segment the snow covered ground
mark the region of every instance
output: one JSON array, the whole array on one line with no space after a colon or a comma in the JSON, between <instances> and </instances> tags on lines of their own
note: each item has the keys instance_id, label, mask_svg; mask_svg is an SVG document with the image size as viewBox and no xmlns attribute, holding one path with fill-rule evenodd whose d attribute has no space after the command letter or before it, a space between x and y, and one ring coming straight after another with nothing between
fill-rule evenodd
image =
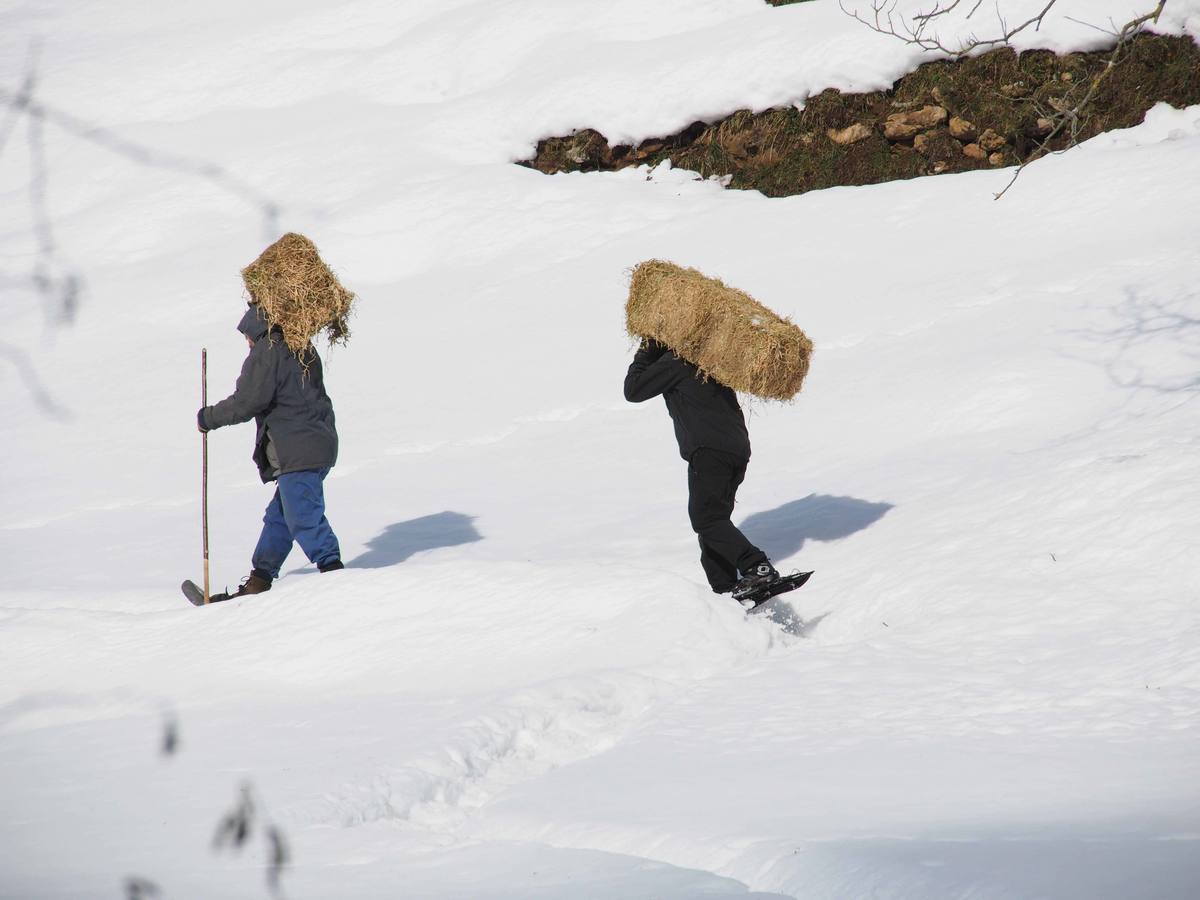
<instances>
[{"instance_id":1,"label":"snow covered ground","mask_svg":"<svg viewBox=\"0 0 1200 900\"><path fill-rule=\"evenodd\" d=\"M7 314L0 342L0 898L118 898L132 875L156 882L164 897L265 897L264 846L213 854L211 835L245 783L290 845L287 897L555 898L1190 898L1200 893L1200 568L1192 546L1200 524L1196 209L1200 208L1200 109L1155 108L1145 124L1032 166L1000 203L991 199L1011 173L983 172L767 200L666 168L550 177L512 165L541 137L588 125L633 140L740 107L795 102L824 87L879 89L918 61L910 48L865 31L826 0L773 10L756 0L233 2L195 6L0 2L0 89L16 91L40 36L36 98L83 121L83 135L46 120L43 139L0 107L0 279ZM208 346L211 398L228 393L243 355L239 271L281 228L307 232L361 298L351 347L325 354L343 447L326 493L349 569L318 577L298 554L270 594L197 611L178 597L178 581L199 576L199 347ZM662 405L623 403L625 270L655 255L698 267L749 291L805 328L818 347L810 380L795 404L752 406L754 454L737 519L783 568L817 569L805 589L754 620L704 586L685 512L685 476ZM210 437L213 573L220 586L242 578L269 490L257 482L248 425ZM76 323L62 328L27 281L40 257L31 185L49 204L56 276L78 271L87 281ZM1095 46L1097 32L1065 18L1122 22L1146 3L1063 1L1061 13L1025 45ZM1161 28L1200 34L1200 2L1171 0ZM155 151L149 161L112 150L113 136ZM1010 19L1039 3L1012 0Z\"/></svg>"}]
</instances>

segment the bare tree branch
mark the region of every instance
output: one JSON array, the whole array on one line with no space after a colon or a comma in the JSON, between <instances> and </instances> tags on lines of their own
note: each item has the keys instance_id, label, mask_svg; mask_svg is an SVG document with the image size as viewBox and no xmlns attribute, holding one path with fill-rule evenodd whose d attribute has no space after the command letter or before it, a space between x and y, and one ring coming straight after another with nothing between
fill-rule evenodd
<instances>
[{"instance_id":1,"label":"bare tree branch","mask_svg":"<svg viewBox=\"0 0 1200 900\"><path fill-rule=\"evenodd\" d=\"M943 7L939 5L934 7L934 9L927 13L919 13L913 16L914 21L927 22L935 18L947 15L952 12L959 6L962 0L954 0L949 6ZM984 0L978 0L964 18L970 19L982 4Z\"/></svg>"},{"instance_id":2,"label":"bare tree branch","mask_svg":"<svg viewBox=\"0 0 1200 900\"><path fill-rule=\"evenodd\" d=\"M28 187L33 236L36 244L36 260L31 281L36 290L43 297L47 311L54 319L65 322L73 321L78 306L81 284L80 276L60 263L48 201L49 170L47 166L44 127L44 119L34 98L38 79L37 60L34 55L25 84L27 98L25 108L30 166L30 178Z\"/></svg>"},{"instance_id":3,"label":"bare tree branch","mask_svg":"<svg viewBox=\"0 0 1200 900\"><path fill-rule=\"evenodd\" d=\"M28 199L31 221L31 229L36 249L35 260L28 282L42 299L45 312L52 322L71 322L76 312L82 290L82 277L60 260L48 203L49 171L46 160L44 120L38 111L35 95L38 88L40 47L35 41L31 46L25 75L19 92L12 100L4 129L0 134L0 153L13 132L18 119L23 115L25 119L29 166ZM40 407L48 411L55 407L40 385L33 393ZM26 381L32 385L36 382L27 376ZM18 366L24 371L31 366Z\"/></svg>"},{"instance_id":4,"label":"bare tree branch","mask_svg":"<svg viewBox=\"0 0 1200 900\"><path fill-rule=\"evenodd\" d=\"M32 65L30 66L20 88L7 99L8 111L3 123L0 127L0 155L2 155L8 140L14 129L17 121L28 105L32 96L35 78ZM6 97L5 93L0 87L0 98Z\"/></svg>"},{"instance_id":5,"label":"bare tree branch","mask_svg":"<svg viewBox=\"0 0 1200 900\"><path fill-rule=\"evenodd\" d=\"M66 422L72 418L70 412L58 404L48 390L42 383L28 353L17 347L7 344L0 344L0 358L7 358L25 385L28 392L42 412L51 418Z\"/></svg>"},{"instance_id":6,"label":"bare tree branch","mask_svg":"<svg viewBox=\"0 0 1200 900\"><path fill-rule=\"evenodd\" d=\"M1150 23L1157 22L1165 6L1166 0L1160 0L1154 9L1125 23L1119 31L1111 32L1117 41L1104 67L1086 86L1086 91L1072 101L1068 100L1078 89L1074 88L1062 99L1057 102L1051 101L1053 112L1046 117L1052 125L1050 132L1042 139L1031 155L1018 165L1010 181L994 198L998 200L1010 189L1027 166L1052 151L1050 145L1054 138L1066 132L1070 135L1069 149L1077 144L1083 121L1084 112L1094 100L1101 86L1119 63L1127 48L1128 43Z\"/></svg>"},{"instance_id":7,"label":"bare tree branch","mask_svg":"<svg viewBox=\"0 0 1200 900\"><path fill-rule=\"evenodd\" d=\"M24 124L29 162L28 203L34 260L30 274L17 278L0 272L0 286L11 284L27 285L40 299L51 324L70 323L74 318L84 292L84 276L65 261L58 242L50 202L51 173L47 152L48 125L119 155L135 163L203 178L254 208L261 218L265 237L273 241L279 234L281 209L275 201L218 164L150 148L43 102L38 95L40 43L32 40L24 76L15 90L0 85L0 157L5 151L19 124ZM6 344L0 347L0 361L7 356L22 378L39 408L56 418L67 418L64 410L56 404L39 379L29 355Z\"/></svg>"},{"instance_id":8,"label":"bare tree branch","mask_svg":"<svg viewBox=\"0 0 1200 900\"><path fill-rule=\"evenodd\" d=\"M162 896L161 888L155 883L147 879L137 876L132 876L125 879L124 886L126 900L156 900Z\"/></svg>"},{"instance_id":9,"label":"bare tree branch","mask_svg":"<svg viewBox=\"0 0 1200 900\"><path fill-rule=\"evenodd\" d=\"M1009 27L997 4L997 16L1000 27L999 35L986 38L977 37L974 33L960 40L956 48L944 43L933 27L960 6L963 0L954 0L946 5L939 2L930 11L914 14L910 20L895 14L899 0L872 0L870 18L860 13L858 9L848 10L844 0L838 0L842 11L874 31L897 38L930 52L942 52L956 59L961 58L979 49L1008 45L1015 36L1028 29L1038 30L1045 17L1058 0L1049 0L1040 12L1017 25ZM977 0L963 19L969 19L982 7L983 0Z\"/></svg>"},{"instance_id":10,"label":"bare tree branch","mask_svg":"<svg viewBox=\"0 0 1200 900\"><path fill-rule=\"evenodd\" d=\"M253 785L247 781L241 787L237 801L234 806L222 819L213 840L213 850L219 850L228 847L236 852L252 841L257 833L265 845L268 860L266 874L267 887L271 894L277 897L283 897L281 879L291 860L289 846L282 829L265 819L263 802L256 800Z\"/></svg>"},{"instance_id":11,"label":"bare tree branch","mask_svg":"<svg viewBox=\"0 0 1200 900\"><path fill-rule=\"evenodd\" d=\"M15 113L23 112L32 117L37 117L77 137L95 144L142 165L184 173L206 179L256 208L263 217L266 237L277 237L280 206L268 197L218 164L153 149L122 137L109 129L98 126L35 99L25 89L14 93L0 86L0 104L7 104Z\"/></svg>"},{"instance_id":12,"label":"bare tree branch","mask_svg":"<svg viewBox=\"0 0 1200 900\"><path fill-rule=\"evenodd\" d=\"M939 0L929 11L916 13L909 19L895 14L899 0L872 0L870 18L845 6L845 0L838 0L842 11L876 32L892 36L926 51L943 53L955 59L961 59L976 50L1010 46L1013 38L1027 29L1039 30L1045 17L1058 1L1049 0L1039 12L1015 26L1009 26L998 3L996 8L999 30L994 36L982 38L972 33L954 48L944 43L935 28L960 6L965 0ZM1086 85L1072 87L1064 97L1050 100L1051 109L1042 111L1042 118L1047 124L1046 133L1030 155L1018 165L1011 180L994 198L998 200L1006 194L1026 167L1054 150L1052 144L1058 137L1067 136L1069 149L1078 143L1089 107L1095 99L1103 83L1124 57L1129 42L1149 24L1158 20L1168 0L1159 0L1153 9L1128 21L1118 29L1114 23L1110 31L1083 22L1114 37L1114 47L1104 68ZM963 18L970 19L981 7L983 0L977 0Z\"/></svg>"}]
</instances>

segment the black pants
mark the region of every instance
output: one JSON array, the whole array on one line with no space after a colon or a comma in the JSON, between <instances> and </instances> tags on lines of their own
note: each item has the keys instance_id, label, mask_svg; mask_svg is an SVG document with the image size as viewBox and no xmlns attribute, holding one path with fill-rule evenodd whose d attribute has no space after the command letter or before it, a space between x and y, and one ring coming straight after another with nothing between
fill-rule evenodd
<instances>
[{"instance_id":1,"label":"black pants","mask_svg":"<svg viewBox=\"0 0 1200 900\"><path fill-rule=\"evenodd\" d=\"M701 550L701 564L713 590L719 594L731 590L737 582L739 569L743 574L767 559L766 554L752 544L731 521L737 490L744 478L748 461L731 454L708 448L700 448L693 453L688 468L689 502L688 512L693 530L697 533Z\"/></svg>"}]
</instances>

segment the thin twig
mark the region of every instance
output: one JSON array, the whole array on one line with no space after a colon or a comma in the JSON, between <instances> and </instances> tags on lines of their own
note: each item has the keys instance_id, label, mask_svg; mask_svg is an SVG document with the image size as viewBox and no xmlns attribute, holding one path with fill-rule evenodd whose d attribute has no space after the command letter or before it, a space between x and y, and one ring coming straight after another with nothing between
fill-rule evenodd
<instances>
[{"instance_id":1,"label":"thin twig","mask_svg":"<svg viewBox=\"0 0 1200 900\"><path fill-rule=\"evenodd\" d=\"M1043 20L1058 0L1049 0L1042 10L1018 25L1010 28L997 5L997 16L1000 23L1000 35L988 38L979 38L973 33L961 40L957 49L943 43L938 35L930 32L930 26L956 9L963 0L955 0L944 7L939 4L927 12L915 14L910 22L894 14L899 0L872 0L870 20L860 13L856 7L852 12L845 5L845 0L838 0L842 11L874 31L901 39L906 43L918 46L927 51L938 51L957 59L965 56L978 49L1010 44L1014 37L1032 26L1035 31L1040 29ZM983 0L978 0L963 19L970 19L982 4Z\"/></svg>"},{"instance_id":2,"label":"thin twig","mask_svg":"<svg viewBox=\"0 0 1200 900\"><path fill-rule=\"evenodd\" d=\"M57 403L49 391L42 383L29 355L24 349L8 344L0 344L0 358L7 358L25 384L30 395L42 412L51 418L61 421L68 421L72 418L69 411Z\"/></svg>"},{"instance_id":3,"label":"thin twig","mask_svg":"<svg viewBox=\"0 0 1200 900\"><path fill-rule=\"evenodd\" d=\"M939 1L929 11L915 13L909 21L895 15L898 0L872 0L870 20L856 9L852 11L845 6L845 0L838 0L842 11L874 31L894 37L928 51L942 52L958 60L978 49L1010 46L1013 38L1030 27L1037 31L1057 0L1049 0L1040 11L1014 27L1009 27L998 1L995 8L1000 32L995 36L981 39L973 33L961 40L957 50L944 44L938 34L930 30L931 25L942 21L959 7L963 0L954 0L944 5ZM1083 130L1084 115L1104 82L1118 64L1129 42L1149 23L1158 21L1167 0L1159 0L1153 9L1130 20L1119 29L1113 23L1114 48L1103 69L1094 77L1078 100L1074 100L1075 87L1058 103L1051 102L1054 112L1044 116L1051 124L1051 128L1029 156L1018 165L1011 180L993 199L1001 199L1027 166L1051 152L1054 140L1065 134L1068 138L1068 148L1076 145ZM963 19L970 19L982 4L983 0L977 0ZM1097 25L1087 25L1103 32Z\"/></svg>"},{"instance_id":4,"label":"thin twig","mask_svg":"<svg viewBox=\"0 0 1200 900\"><path fill-rule=\"evenodd\" d=\"M1001 199L1017 180L1026 167L1052 151L1050 147L1052 141L1069 127L1070 139L1067 149L1077 144L1082 125L1082 114L1094 99L1103 83L1118 65L1121 56L1129 42L1149 23L1157 22L1168 0L1159 0L1157 6L1152 10L1127 22L1116 34L1116 43L1105 65L1090 82L1087 90L1079 101L1070 106L1063 102L1055 106L1055 115L1048 117L1053 124L1053 128L1029 156L1016 169L1008 184L993 197L997 200Z\"/></svg>"},{"instance_id":5,"label":"thin twig","mask_svg":"<svg viewBox=\"0 0 1200 900\"><path fill-rule=\"evenodd\" d=\"M89 123L82 119L32 98L0 88L0 103L21 107L30 116L37 116L79 138L96 144L142 165L190 174L209 180L258 209L263 216L269 230L276 231L280 209L275 202L220 165L154 149L127 139L108 129Z\"/></svg>"}]
</instances>

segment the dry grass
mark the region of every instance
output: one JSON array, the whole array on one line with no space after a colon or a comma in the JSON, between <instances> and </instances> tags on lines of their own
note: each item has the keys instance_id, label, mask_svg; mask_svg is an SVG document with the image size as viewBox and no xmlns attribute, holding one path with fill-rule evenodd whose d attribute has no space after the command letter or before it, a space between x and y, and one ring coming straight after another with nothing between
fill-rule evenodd
<instances>
[{"instance_id":1,"label":"dry grass","mask_svg":"<svg viewBox=\"0 0 1200 900\"><path fill-rule=\"evenodd\" d=\"M321 259L315 246L308 238L296 233L287 233L264 251L255 261L242 270L242 277L251 298L263 311L269 327L279 327L289 348L299 356L318 333L324 330L330 343L345 343L349 337L348 319L355 295L342 286L333 272Z\"/></svg>"},{"instance_id":2,"label":"dry grass","mask_svg":"<svg viewBox=\"0 0 1200 900\"><path fill-rule=\"evenodd\" d=\"M692 269L661 260L649 260L638 265L633 271L626 308L626 324L630 335L657 340L697 366L702 373L740 392L770 400L791 400L800 390L810 365L813 345L804 332L787 319L780 317L746 294Z\"/></svg>"}]
</instances>

